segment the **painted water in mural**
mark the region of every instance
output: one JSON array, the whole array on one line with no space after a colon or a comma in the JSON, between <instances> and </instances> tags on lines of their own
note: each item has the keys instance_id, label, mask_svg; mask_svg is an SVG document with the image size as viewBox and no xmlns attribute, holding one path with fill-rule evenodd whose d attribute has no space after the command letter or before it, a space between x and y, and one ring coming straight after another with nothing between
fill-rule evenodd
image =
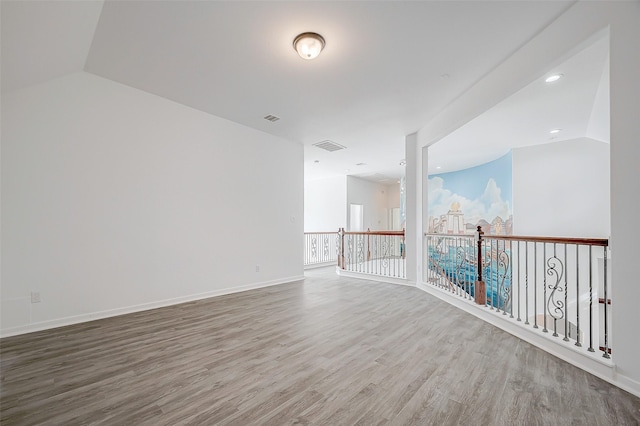
<instances>
[{"instance_id":1,"label":"painted water in mural","mask_svg":"<svg viewBox=\"0 0 640 426\"><path fill-rule=\"evenodd\" d=\"M471 297L475 297L475 282L477 275L477 254L474 249L473 241L463 242L458 241L453 243L445 237L434 237L428 247L428 252L430 261L429 268L438 274L445 276L450 285L459 287L462 291L466 291ZM511 266L509 262L511 255L508 245L504 245L500 242L483 248L483 265L482 276L486 284L487 298L487 304L502 310L510 311L511 305Z\"/></svg>"},{"instance_id":2,"label":"painted water in mural","mask_svg":"<svg viewBox=\"0 0 640 426\"><path fill-rule=\"evenodd\" d=\"M473 296L475 291L474 285L477 273L477 257L472 236L479 225L485 235L511 235L513 228L512 203L512 158L510 152L497 160L475 167L454 172L432 175L428 176L428 211L429 221L428 234L443 234L442 239L431 235L428 251L430 261L428 266L433 271L446 277L450 285L459 287ZM510 307L511 271L509 245L501 241L495 241L482 249L483 269L482 274L487 287L487 304L509 312ZM466 238L452 238L455 234Z\"/></svg>"}]
</instances>

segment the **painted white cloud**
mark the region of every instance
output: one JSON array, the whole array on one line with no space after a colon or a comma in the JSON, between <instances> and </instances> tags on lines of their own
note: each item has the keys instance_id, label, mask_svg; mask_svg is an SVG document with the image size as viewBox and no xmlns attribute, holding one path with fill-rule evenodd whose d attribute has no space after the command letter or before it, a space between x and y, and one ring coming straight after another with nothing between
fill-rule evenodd
<instances>
[{"instance_id":1,"label":"painted white cloud","mask_svg":"<svg viewBox=\"0 0 640 426\"><path fill-rule=\"evenodd\" d=\"M429 216L439 216L447 213L454 202L459 202L465 218L465 222L474 224L483 219L490 222L498 215L505 221L511 214L509 202L501 199L501 191L493 178L489 179L483 193L479 198L472 200L451 192L443 187L444 180L439 177L432 177L428 181Z\"/></svg>"}]
</instances>

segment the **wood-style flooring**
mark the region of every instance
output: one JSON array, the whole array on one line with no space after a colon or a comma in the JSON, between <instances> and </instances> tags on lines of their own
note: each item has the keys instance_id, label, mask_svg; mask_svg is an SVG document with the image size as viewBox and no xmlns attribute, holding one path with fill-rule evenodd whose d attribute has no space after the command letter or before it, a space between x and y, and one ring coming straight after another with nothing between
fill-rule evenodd
<instances>
[{"instance_id":1,"label":"wood-style flooring","mask_svg":"<svg viewBox=\"0 0 640 426\"><path fill-rule=\"evenodd\" d=\"M640 421L640 399L609 384L415 288L339 277L330 269L308 271L306 280L10 338L1 340L0 424L5 425L307 425L638 425Z\"/></svg>"}]
</instances>

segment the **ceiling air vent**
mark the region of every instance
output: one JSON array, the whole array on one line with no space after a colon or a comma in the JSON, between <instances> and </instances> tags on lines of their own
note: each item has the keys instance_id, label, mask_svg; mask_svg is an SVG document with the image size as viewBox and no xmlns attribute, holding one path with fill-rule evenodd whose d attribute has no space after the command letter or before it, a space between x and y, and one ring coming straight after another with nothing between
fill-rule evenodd
<instances>
[{"instance_id":1,"label":"ceiling air vent","mask_svg":"<svg viewBox=\"0 0 640 426\"><path fill-rule=\"evenodd\" d=\"M279 120L281 118L270 114L263 117L266 121L267 120L271 122L275 122Z\"/></svg>"},{"instance_id":2,"label":"ceiling air vent","mask_svg":"<svg viewBox=\"0 0 640 426\"><path fill-rule=\"evenodd\" d=\"M326 140L312 145L317 147L328 151L331 152L343 149L347 148L346 147L333 142L328 140Z\"/></svg>"}]
</instances>

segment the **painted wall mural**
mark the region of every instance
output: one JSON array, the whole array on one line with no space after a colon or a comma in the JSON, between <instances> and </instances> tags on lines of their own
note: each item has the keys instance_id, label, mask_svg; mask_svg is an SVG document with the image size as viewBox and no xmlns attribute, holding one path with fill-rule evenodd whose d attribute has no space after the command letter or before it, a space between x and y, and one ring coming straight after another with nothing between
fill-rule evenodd
<instances>
[{"instance_id":1,"label":"painted wall mural","mask_svg":"<svg viewBox=\"0 0 640 426\"><path fill-rule=\"evenodd\" d=\"M453 234L473 234L479 224L485 234L500 235L511 235L513 227L512 204L512 156L511 152L498 159L482 165L459 171L432 175L428 176L428 233Z\"/></svg>"},{"instance_id":2,"label":"painted wall mural","mask_svg":"<svg viewBox=\"0 0 640 426\"><path fill-rule=\"evenodd\" d=\"M428 205L429 225L428 232L435 235L428 236L428 269L433 276L445 277L450 286L456 286L473 297L475 293L475 282L477 274L477 258L475 240L469 236L480 226L485 235L511 235L513 228L512 205L512 157L510 152L501 158L479 166L455 172L432 175L428 177ZM483 246L483 276L486 283L487 304L499 310L508 311L511 307L511 285L510 244L502 240L494 240Z\"/></svg>"}]
</instances>

